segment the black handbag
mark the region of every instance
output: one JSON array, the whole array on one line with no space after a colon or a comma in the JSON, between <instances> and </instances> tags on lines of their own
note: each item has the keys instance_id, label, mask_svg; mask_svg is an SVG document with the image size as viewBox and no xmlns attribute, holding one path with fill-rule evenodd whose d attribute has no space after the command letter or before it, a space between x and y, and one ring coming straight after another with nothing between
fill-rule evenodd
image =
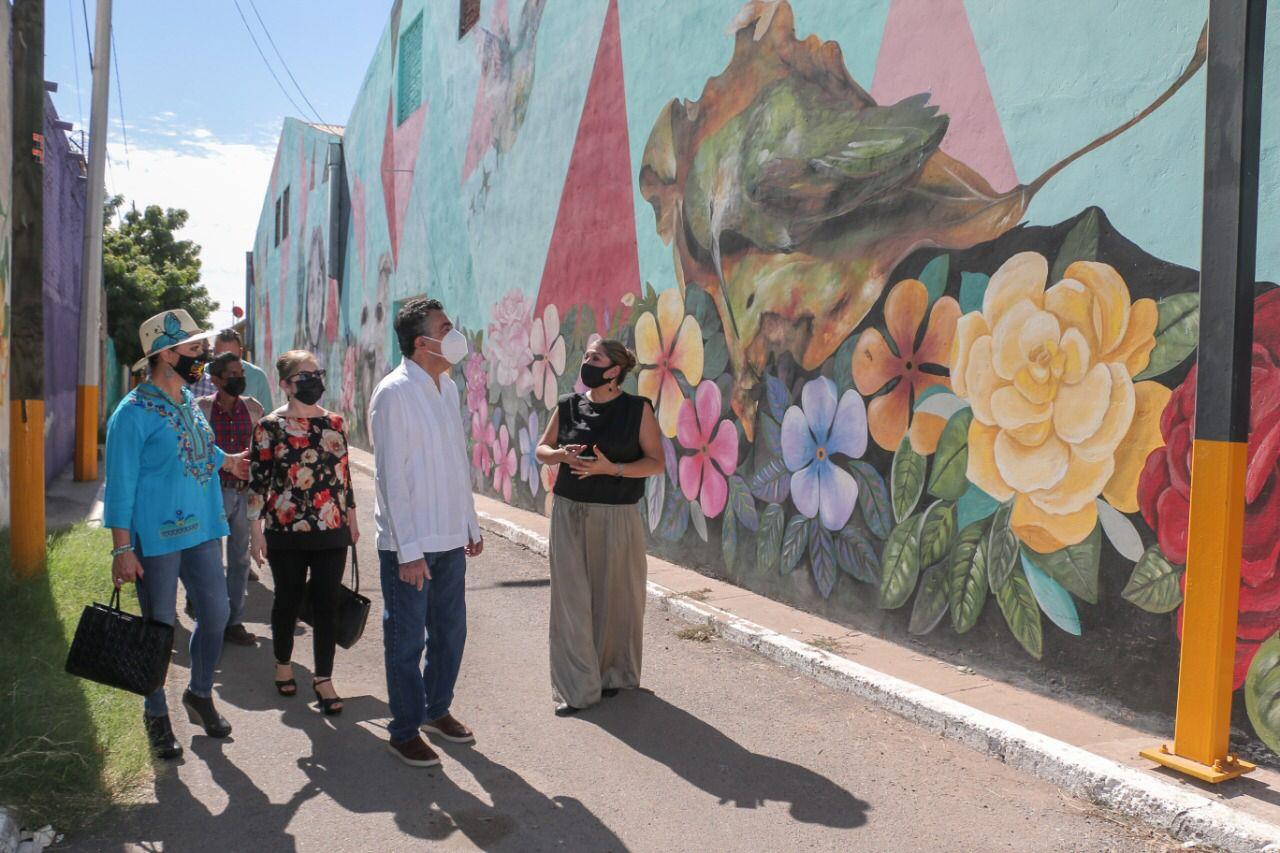
<instances>
[{"instance_id":1,"label":"black handbag","mask_svg":"<svg viewBox=\"0 0 1280 853\"><path fill-rule=\"evenodd\" d=\"M108 605L97 603L84 608L68 653L64 670L69 674L145 696L154 692L164 685L170 662L174 633L174 626L120 610L120 589L116 586Z\"/></svg>"},{"instance_id":2,"label":"black handbag","mask_svg":"<svg viewBox=\"0 0 1280 853\"><path fill-rule=\"evenodd\" d=\"M371 606L370 599L359 593L359 575L357 551L353 544L351 551L352 570L354 589L341 584L335 596L334 609L336 643L345 649L350 649L361 637L365 629ZM312 582L308 581L307 590L299 610L299 619L314 628L312 602L313 589Z\"/></svg>"}]
</instances>

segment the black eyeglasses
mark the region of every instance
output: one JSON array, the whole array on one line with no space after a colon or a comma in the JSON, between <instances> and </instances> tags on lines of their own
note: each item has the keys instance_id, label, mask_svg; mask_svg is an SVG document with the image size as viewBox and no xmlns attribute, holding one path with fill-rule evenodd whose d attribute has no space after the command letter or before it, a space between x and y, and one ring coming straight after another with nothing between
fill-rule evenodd
<instances>
[{"instance_id":1,"label":"black eyeglasses","mask_svg":"<svg viewBox=\"0 0 1280 853\"><path fill-rule=\"evenodd\" d=\"M306 382L315 379L323 380L326 375L326 371L322 369L318 369L314 371L304 371L293 374L289 380L293 382Z\"/></svg>"}]
</instances>

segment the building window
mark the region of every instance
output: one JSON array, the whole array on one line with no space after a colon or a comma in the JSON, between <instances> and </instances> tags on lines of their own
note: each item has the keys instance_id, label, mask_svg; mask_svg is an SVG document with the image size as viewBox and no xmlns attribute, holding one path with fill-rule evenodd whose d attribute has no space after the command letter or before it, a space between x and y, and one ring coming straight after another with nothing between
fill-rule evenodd
<instances>
[{"instance_id":1,"label":"building window","mask_svg":"<svg viewBox=\"0 0 1280 853\"><path fill-rule=\"evenodd\" d=\"M274 246L278 247L281 239L281 203L278 197L275 202L274 211Z\"/></svg>"},{"instance_id":2,"label":"building window","mask_svg":"<svg viewBox=\"0 0 1280 853\"><path fill-rule=\"evenodd\" d=\"M466 34L477 25L480 15L480 0L460 0L459 24L458 37L460 41Z\"/></svg>"},{"instance_id":3,"label":"building window","mask_svg":"<svg viewBox=\"0 0 1280 853\"><path fill-rule=\"evenodd\" d=\"M283 192L281 203L281 234L280 239L283 240L287 239L289 235L289 210L290 188L286 187Z\"/></svg>"},{"instance_id":4,"label":"building window","mask_svg":"<svg viewBox=\"0 0 1280 853\"><path fill-rule=\"evenodd\" d=\"M399 59L397 86L397 125L401 124L420 106L422 94L423 14L419 14L400 36L398 53Z\"/></svg>"}]
</instances>

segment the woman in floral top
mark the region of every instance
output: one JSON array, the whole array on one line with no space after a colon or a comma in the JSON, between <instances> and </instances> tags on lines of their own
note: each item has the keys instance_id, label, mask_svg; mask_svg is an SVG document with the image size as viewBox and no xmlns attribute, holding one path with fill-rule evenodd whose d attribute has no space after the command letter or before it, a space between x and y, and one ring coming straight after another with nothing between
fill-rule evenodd
<instances>
[{"instance_id":1,"label":"woman in floral top","mask_svg":"<svg viewBox=\"0 0 1280 853\"><path fill-rule=\"evenodd\" d=\"M298 612L309 587L312 596L315 693L325 715L340 714L343 705L331 682L335 650L335 603L345 567L347 549L359 539L354 494L349 474L347 441L342 418L317 405L324 392L324 375L311 352L295 350L280 355L276 367L288 404L264 417L255 427L251 449L249 514L253 522L251 553L258 564L269 562L275 590L271 619L276 670L275 686L282 696L297 694L291 661Z\"/></svg>"}]
</instances>

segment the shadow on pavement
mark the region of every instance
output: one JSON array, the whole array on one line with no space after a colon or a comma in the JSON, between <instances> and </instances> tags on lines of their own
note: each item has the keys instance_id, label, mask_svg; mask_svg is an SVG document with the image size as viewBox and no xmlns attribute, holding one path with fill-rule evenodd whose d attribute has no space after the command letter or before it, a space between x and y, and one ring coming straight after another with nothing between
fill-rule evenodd
<instances>
[{"instance_id":1,"label":"shadow on pavement","mask_svg":"<svg viewBox=\"0 0 1280 853\"><path fill-rule=\"evenodd\" d=\"M836 828L856 828L865 824L870 806L831 780L804 767L780 759L754 753L705 722L644 689L627 691L580 716L583 720L595 724L637 752L665 765L691 784L718 798L721 804L732 803L739 808L758 808L770 801L789 803L791 817L798 821Z\"/></svg>"}]
</instances>

